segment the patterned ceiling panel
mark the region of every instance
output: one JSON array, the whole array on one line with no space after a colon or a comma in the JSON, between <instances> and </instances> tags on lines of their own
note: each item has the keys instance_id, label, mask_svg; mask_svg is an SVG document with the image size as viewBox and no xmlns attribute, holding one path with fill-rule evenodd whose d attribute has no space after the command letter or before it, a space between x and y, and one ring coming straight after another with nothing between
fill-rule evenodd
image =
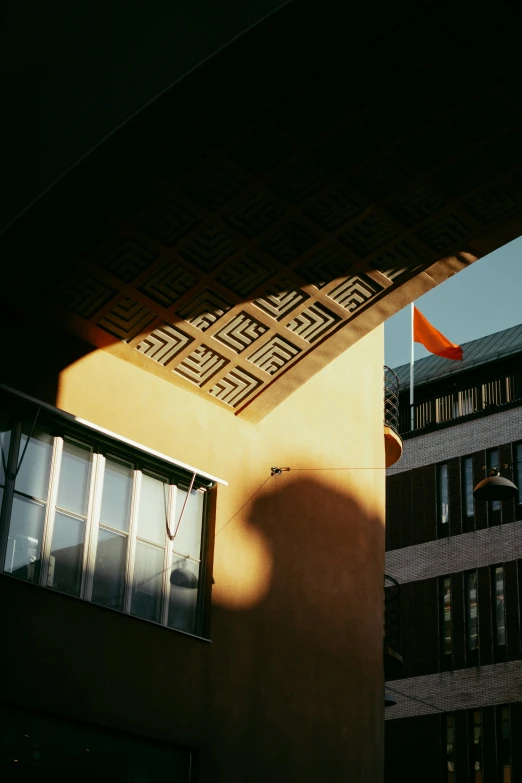
<instances>
[{"instance_id":1,"label":"patterned ceiling panel","mask_svg":"<svg viewBox=\"0 0 522 783\"><path fill-rule=\"evenodd\" d=\"M442 258L473 254L478 239L522 224L522 103L515 88L505 89L452 49L453 64L431 58L393 74L388 60L386 85L352 59L344 40L279 60L275 43L271 65L258 53L266 51L266 38L249 48L247 35L131 121L44 198L9 233L9 247L23 248L43 261L33 284L41 310L86 341L116 354L235 413L286 384L273 398L281 399L306 378L309 365L317 369L321 352L332 357L364 332L367 314L395 294L404 305L406 285Z\"/></svg>"}]
</instances>

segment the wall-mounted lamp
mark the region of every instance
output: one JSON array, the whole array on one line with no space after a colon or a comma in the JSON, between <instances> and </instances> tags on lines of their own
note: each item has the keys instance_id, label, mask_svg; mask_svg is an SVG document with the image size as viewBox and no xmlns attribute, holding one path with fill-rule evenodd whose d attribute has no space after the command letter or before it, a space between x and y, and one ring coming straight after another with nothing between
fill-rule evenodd
<instances>
[{"instance_id":1,"label":"wall-mounted lamp","mask_svg":"<svg viewBox=\"0 0 522 783\"><path fill-rule=\"evenodd\" d=\"M488 472L488 476L479 483L475 488L473 494L476 499L484 501L502 501L514 498L518 493L518 489L515 484L506 478L502 477L498 468L491 468ZM503 467L508 468L509 464Z\"/></svg>"}]
</instances>

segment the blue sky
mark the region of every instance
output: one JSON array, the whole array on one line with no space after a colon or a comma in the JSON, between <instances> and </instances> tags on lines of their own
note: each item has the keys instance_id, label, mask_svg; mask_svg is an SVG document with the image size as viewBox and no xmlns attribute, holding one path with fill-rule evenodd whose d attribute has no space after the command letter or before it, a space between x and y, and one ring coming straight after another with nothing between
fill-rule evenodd
<instances>
[{"instance_id":1,"label":"blue sky","mask_svg":"<svg viewBox=\"0 0 522 783\"><path fill-rule=\"evenodd\" d=\"M522 236L481 259L418 299L415 304L428 320L452 342L460 344L522 323ZM392 368L410 362L410 307L408 306L385 322L385 363ZM421 344L415 344L415 360L430 355Z\"/></svg>"}]
</instances>

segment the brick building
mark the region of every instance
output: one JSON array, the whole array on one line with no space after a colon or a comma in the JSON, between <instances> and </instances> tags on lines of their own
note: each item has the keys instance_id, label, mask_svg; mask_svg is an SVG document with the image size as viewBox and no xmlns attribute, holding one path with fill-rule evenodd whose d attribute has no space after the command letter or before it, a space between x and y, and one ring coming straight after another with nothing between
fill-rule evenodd
<instances>
[{"instance_id":1,"label":"brick building","mask_svg":"<svg viewBox=\"0 0 522 783\"><path fill-rule=\"evenodd\" d=\"M415 431L409 431L409 365L399 366L401 427L405 445L402 461L389 470L387 481L387 573L400 583L400 651L404 660L403 669L386 685L398 702L386 710L386 783L414 781L456 783L522 780L522 747L516 740L522 729L522 667L521 628L522 542L522 325L464 344L464 361L454 362L431 355L415 364ZM484 466L497 467L520 488L516 499L486 503L473 499L473 487L486 476Z\"/></svg>"}]
</instances>

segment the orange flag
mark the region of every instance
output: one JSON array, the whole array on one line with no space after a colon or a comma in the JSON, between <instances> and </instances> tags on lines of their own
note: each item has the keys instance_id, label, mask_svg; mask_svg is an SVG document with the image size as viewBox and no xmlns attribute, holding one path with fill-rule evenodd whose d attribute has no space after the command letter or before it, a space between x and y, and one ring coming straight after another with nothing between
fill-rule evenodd
<instances>
[{"instance_id":1,"label":"orange flag","mask_svg":"<svg viewBox=\"0 0 522 783\"><path fill-rule=\"evenodd\" d=\"M414 341L423 344L426 349L432 353L442 357L454 360L463 360L463 350L459 345L451 343L448 339L432 326L426 318L414 306L414 318L413 337Z\"/></svg>"}]
</instances>

